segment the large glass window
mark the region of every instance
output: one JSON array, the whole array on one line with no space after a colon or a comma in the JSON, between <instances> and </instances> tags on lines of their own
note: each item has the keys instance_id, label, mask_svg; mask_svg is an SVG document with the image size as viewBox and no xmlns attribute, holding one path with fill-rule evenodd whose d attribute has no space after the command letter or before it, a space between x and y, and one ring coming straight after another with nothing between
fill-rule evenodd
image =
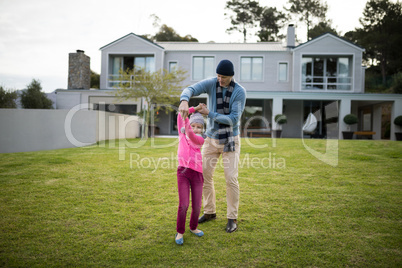
<instances>
[{"instance_id":1,"label":"large glass window","mask_svg":"<svg viewBox=\"0 0 402 268\"><path fill-rule=\"evenodd\" d=\"M262 81L263 77L263 58L261 57L241 57L240 76L241 81Z\"/></svg>"},{"instance_id":2,"label":"large glass window","mask_svg":"<svg viewBox=\"0 0 402 268\"><path fill-rule=\"evenodd\" d=\"M194 56L196 57L193 57L192 79L195 80L201 80L207 78L212 77L215 75L214 70L214 57Z\"/></svg>"},{"instance_id":3,"label":"large glass window","mask_svg":"<svg viewBox=\"0 0 402 268\"><path fill-rule=\"evenodd\" d=\"M155 61L154 56L150 55L142 55L138 56L134 55L120 55L118 56L111 56L110 61L111 63L109 71L109 87L113 87L118 85L120 81L120 70L126 71L130 71L136 68L136 70L144 69L147 71L155 72Z\"/></svg>"},{"instance_id":4,"label":"large glass window","mask_svg":"<svg viewBox=\"0 0 402 268\"><path fill-rule=\"evenodd\" d=\"M307 90L350 90L352 85L352 72L351 68L352 56L306 56L302 58L302 89Z\"/></svg>"}]
</instances>

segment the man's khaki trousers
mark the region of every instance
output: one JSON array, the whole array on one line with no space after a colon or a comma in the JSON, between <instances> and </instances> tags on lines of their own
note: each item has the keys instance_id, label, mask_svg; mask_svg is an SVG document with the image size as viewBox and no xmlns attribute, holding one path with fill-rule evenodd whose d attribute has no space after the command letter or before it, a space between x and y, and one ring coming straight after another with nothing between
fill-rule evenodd
<instances>
[{"instance_id":1,"label":"man's khaki trousers","mask_svg":"<svg viewBox=\"0 0 402 268\"><path fill-rule=\"evenodd\" d=\"M227 219L237 219L238 215L239 199L240 193L238 179L238 168L240 153L240 141L239 136L234 136L235 144L235 152L223 152L224 145L219 143L219 139L212 139L207 137L204 143L202 151L203 161L203 170L204 182L203 191L204 213L207 214L216 214L216 200L213 177L213 173L221 155L222 155L222 164L224 168L224 173L226 181L227 214Z\"/></svg>"}]
</instances>

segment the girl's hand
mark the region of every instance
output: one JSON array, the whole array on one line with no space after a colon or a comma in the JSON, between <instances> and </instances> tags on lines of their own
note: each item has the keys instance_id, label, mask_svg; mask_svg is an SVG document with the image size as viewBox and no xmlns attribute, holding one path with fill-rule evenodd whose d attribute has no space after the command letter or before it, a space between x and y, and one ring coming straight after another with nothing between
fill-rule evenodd
<instances>
[{"instance_id":1,"label":"girl's hand","mask_svg":"<svg viewBox=\"0 0 402 268\"><path fill-rule=\"evenodd\" d=\"M201 103L193 109L195 109L195 111L198 111L202 109L204 105L205 107L206 105L202 103Z\"/></svg>"}]
</instances>

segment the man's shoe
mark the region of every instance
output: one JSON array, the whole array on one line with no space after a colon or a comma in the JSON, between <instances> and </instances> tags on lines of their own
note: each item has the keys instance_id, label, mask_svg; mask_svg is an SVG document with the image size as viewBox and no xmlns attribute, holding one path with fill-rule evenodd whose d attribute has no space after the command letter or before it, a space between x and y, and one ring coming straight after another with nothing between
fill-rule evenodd
<instances>
[{"instance_id":1,"label":"man's shoe","mask_svg":"<svg viewBox=\"0 0 402 268\"><path fill-rule=\"evenodd\" d=\"M204 214L199 218L198 223L202 223L212 220L216 219L216 214Z\"/></svg>"},{"instance_id":2,"label":"man's shoe","mask_svg":"<svg viewBox=\"0 0 402 268\"><path fill-rule=\"evenodd\" d=\"M237 220L235 219L228 219L228 222L226 228L226 232L231 233L237 230Z\"/></svg>"}]
</instances>

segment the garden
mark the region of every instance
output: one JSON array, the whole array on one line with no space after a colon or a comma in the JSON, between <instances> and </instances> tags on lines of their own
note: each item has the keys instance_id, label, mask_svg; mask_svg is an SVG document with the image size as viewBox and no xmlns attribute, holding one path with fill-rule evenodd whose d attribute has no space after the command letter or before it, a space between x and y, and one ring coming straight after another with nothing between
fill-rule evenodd
<instances>
[{"instance_id":1,"label":"garden","mask_svg":"<svg viewBox=\"0 0 402 268\"><path fill-rule=\"evenodd\" d=\"M239 174L240 194L239 228L235 233L226 234L226 192L222 166L218 164L214 177L217 202L217 219L198 226L206 234L202 237L196 237L186 230L183 247L174 243L178 200L176 176L177 163L176 159L177 139L155 138L142 143L139 139L128 140L129 144L117 141L106 141L89 147L22 153L0 154L0 267L123 267L147 266L156 267L182 266L253 267L402 267L402 164L402 143L394 141L354 140L339 140L335 149L338 160L334 166L325 163L315 156L326 154L328 141L311 139L242 139L242 144ZM313 156L311 149L319 153Z\"/></svg>"}]
</instances>

